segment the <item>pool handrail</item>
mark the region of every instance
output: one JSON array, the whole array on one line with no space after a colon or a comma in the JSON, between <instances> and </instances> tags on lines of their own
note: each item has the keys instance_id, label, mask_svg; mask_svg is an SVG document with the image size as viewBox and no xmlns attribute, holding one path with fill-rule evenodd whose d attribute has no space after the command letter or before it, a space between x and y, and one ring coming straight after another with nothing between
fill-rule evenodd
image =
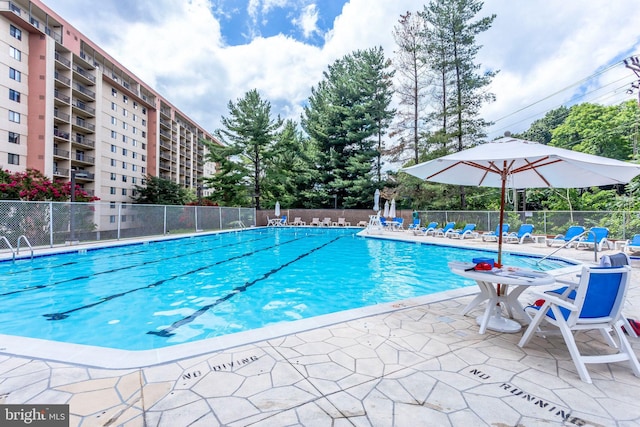
<instances>
[{"instance_id":1,"label":"pool handrail","mask_svg":"<svg viewBox=\"0 0 640 427\"><path fill-rule=\"evenodd\" d=\"M6 236L0 236L0 241L4 241L8 247L11 251L12 255L12 260L15 262L16 253L13 247L10 243Z\"/></svg>"},{"instance_id":2,"label":"pool handrail","mask_svg":"<svg viewBox=\"0 0 640 427\"><path fill-rule=\"evenodd\" d=\"M31 255L31 259L33 259L33 250L32 246L29 241L25 235L22 235L18 237L17 244L16 254L19 254L20 252L20 241L23 240L29 248L30 250Z\"/></svg>"}]
</instances>

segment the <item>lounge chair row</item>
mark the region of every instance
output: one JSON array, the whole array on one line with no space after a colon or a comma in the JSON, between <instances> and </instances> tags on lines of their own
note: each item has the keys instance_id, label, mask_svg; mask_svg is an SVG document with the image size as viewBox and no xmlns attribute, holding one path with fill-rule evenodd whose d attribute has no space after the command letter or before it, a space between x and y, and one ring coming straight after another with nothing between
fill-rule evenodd
<instances>
[{"instance_id":1,"label":"lounge chair row","mask_svg":"<svg viewBox=\"0 0 640 427\"><path fill-rule=\"evenodd\" d=\"M346 219L342 217L338 218L337 221L333 221L331 217L326 217L321 221L319 217L312 219L309 224L311 226L351 226L350 222L346 221ZM268 226L281 226L288 225L299 226L303 226L307 225L306 221L303 221L301 217L295 217L293 222L289 223L287 221L287 216L283 216L281 217L271 218L267 218L268 222L267 223ZM357 226L366 226L366 221L360 221Z\"/></svg>"},{"instance_id":2,"label":"lounge chair row","mask_svg":"<svg viewBox=\"0 0 640 427\"><path fill-rule=\"evenodd\" d=\"M510 228L509 224L502 224L502 238L504 243L517 243L521 244L527 241L537 241L541 238L546 242L547 246L552 247L557 245L577 248L598 246L599 250L603 250L605 246L611 250L612 246L608 239L609 231L606 227L593 227L588 230L581 226L571 226L565 234L560 234L548 240L545 236L534 236L534 224L522 224L517 232L509 232ZM443 228L438 228L438 222L432 222L425 227L415 227L412 232L416 235L457 238L474 238L481 237L483 241L497 241L500 235L500 225L493 231L480 234L475 231L476 224L468 224L462 229L455 229L455 222L449 222ZM640 250L640 235L634 236L636 243L635 250ZM629 241L629 248L634 248L633 241Z\"/></svg>"}]
</instances>

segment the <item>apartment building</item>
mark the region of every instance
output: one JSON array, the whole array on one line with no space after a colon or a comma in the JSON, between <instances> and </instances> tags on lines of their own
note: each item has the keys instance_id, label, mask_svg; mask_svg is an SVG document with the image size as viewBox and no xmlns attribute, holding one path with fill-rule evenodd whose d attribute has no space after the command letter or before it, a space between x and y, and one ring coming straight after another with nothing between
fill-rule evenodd
<instances>
[{"instance_id":1,"label":"apartment building","mask_svg":"<svg viewBox=\"0 0 640 427\"><path fill-rule=\"evenodd\" d=\"M0 0L0 118L0 167L13 172L34 168L53 178L70 180L72 176L87 192L113 204L131 202L134 186L143 184L144 176L148 174L171 180L186 188L197 189L206 173L211 174L216 170L212 164L205 164L205 147L201 140L216 141L211 135L100 48L38 0Z\"/></svg>"}]
</instances>

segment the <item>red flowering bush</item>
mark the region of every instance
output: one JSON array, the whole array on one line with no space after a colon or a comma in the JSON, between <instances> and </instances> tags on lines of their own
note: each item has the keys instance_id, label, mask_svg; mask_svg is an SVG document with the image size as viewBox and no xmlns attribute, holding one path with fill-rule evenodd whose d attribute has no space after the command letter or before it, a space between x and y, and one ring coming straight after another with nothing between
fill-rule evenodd
<instances>
[{"instance_id":1,"label":"red flowering bush","mask_svg":"<svg viewBox=\"0 0 640 427\"><path fill-rule=\"evenodd\" d=\"M66 201L70 200L71 190L71 183L60 180L52 181L38 170L28 168L26 172L14 172L4 171L0 170L0 199L5 200L49 201ZM98 200L100 198L88 195L81 187L76 184L75 189L75 200L79 202L90 202Z\"/></svg>"}]
</instances>

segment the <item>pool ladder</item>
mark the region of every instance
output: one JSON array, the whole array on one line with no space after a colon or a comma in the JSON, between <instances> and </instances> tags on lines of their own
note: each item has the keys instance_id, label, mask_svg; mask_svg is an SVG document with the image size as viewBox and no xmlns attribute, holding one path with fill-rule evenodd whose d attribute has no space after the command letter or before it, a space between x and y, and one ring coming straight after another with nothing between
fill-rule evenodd
<instances>
[{"instance_id":1,"label":"pool ladder","mask_svg":"<svg viewBox=\"0 0 640 427\"><path fill-rule=\"evenodd\" d=\"M23 240L30 249L31 259L33 259L33 250L32 246L29 241L25 235L22 235L18 237L15 251L6 236L0 236L0 241L5 243L10 250L12 254L12 260L15 262L16 255L20 253L20 242Z\"/></svg>"}]
</instances>

